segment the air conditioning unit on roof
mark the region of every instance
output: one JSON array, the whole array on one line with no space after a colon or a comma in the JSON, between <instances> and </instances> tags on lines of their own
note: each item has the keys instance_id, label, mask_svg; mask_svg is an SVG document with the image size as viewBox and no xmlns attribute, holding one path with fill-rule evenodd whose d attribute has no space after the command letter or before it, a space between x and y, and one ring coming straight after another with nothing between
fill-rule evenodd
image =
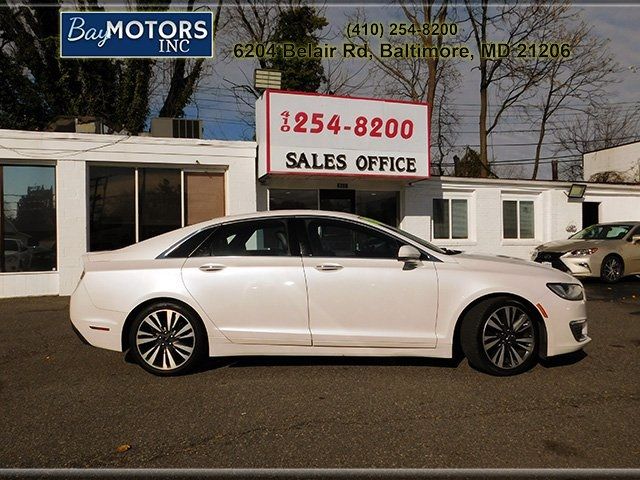
<instances>
[{"instance_id":1,"label":"air conditioning unit on roof","mask_svg":"<svg viewBox=\"0 0 640 480\"><path fill-rule=\"evenodd\" d=\"M151 136L155 137L176 138L202 138L203 134L203 121L199 119L188 119L178 118L158 117L151 120Z\"/></svg>"}]
</instances>

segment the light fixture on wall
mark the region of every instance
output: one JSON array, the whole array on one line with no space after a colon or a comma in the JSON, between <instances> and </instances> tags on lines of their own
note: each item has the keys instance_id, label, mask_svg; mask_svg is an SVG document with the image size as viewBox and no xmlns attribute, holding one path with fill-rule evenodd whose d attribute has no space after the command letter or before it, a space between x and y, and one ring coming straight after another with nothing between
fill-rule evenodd
<instances>
[{"instance_id":1,"label":"light fixture on wall","mask_svg":"<svg viewBox=\"0 0 640 480\"><path fill-rule=\"evenodd\" d=\"M570 188L569 192L567 195L569 199L582 199L584 196L587 186L588 185L582 184L572 184Z\"/></svg>"}]
</instances>

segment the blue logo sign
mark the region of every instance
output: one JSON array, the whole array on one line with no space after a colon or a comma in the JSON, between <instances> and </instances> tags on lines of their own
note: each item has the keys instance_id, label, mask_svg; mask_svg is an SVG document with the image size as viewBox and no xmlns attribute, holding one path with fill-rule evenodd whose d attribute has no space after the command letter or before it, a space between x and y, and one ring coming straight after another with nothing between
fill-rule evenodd
<instances>
[{"instance_id":1,"label":"blue logo sign","mask_svg":"<svg viewBox=\"0 0 640 480\"><path fill-rule=\"evenodd\" d=\"M209 12L60 12L60 55L64 58L105 58L109 57L128 58L169 58L212 57L214 47L213 14Z\"/></svg>"}]
</instances>

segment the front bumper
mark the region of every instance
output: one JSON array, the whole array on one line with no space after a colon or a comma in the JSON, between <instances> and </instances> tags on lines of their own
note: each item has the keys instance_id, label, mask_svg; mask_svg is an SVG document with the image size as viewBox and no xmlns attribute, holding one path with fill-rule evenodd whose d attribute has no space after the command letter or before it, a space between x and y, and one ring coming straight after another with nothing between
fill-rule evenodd
<instances>
[{"instance_id":1,"label":"front bumper","mask_svg":"<svg viewBox=\"0 0 640 480\"><path fill-rule=\"evenodd\" d=\"M586 308L586 300L578 301L571 301L552 297L548 297L542 303L544 307L546 315L544 321L547 332L547 343L546 356L549 357L574 352L580 350L592 340L588 335Z\"/></svg>"},{"instance_id":2,"label":"front bumper","mask_svg":"<svg viewBox=\"0 0 640 480\"><path fill-rule=\"evenodd\" d=\"M533 259L537 263L549 264L554 268L570 274L577 277L586 277L599 276L599 265L594 265L593 257L585 256L571 256L567 253L561 252L551 252L543 251L537 253Z\"/></svg>"},{"instance_id":3,"label":"front bumper","mask_svg":"<svg viewBox=\"0 0 640 480\"><path fill-rule=\"evenodd\" d=\"M570 256L564 256L559 259L569 268L569 273L577 277L585 277L598 276L598 268L594 268L593 259L587 256L580 257Z\"/></svg>"}]
</instances>

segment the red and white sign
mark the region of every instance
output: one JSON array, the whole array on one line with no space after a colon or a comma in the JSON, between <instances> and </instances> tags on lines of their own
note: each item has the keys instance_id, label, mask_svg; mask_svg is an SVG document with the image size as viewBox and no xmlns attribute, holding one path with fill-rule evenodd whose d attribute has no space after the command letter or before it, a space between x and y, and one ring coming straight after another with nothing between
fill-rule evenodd
<instances>
[{"instance_id":1,"label":"red and white sign","mask_svg":"<svg viewBox=\"0 0 640 480\"><path fill-rule=\"evenodd\" d=\"M401 101L346 97L274 90L267 90L256 104L256 125L259 161L259 177L271 174L284 174L405 178L429 178L429 152L428 105Z\"/></svg>"}]
</instances>

